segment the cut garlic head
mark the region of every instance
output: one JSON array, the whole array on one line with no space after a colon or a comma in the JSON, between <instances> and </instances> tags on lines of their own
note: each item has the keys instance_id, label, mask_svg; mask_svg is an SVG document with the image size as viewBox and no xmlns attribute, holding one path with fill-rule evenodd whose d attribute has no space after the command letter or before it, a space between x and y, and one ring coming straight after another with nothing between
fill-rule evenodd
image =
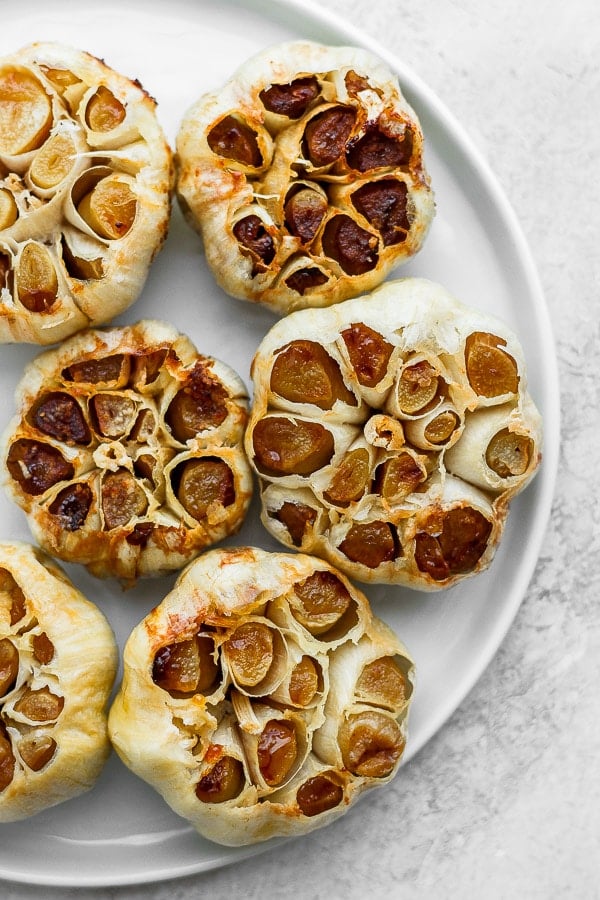
<instances>
[{"instance_id":1,"label":"cut garlic head","mask_svg":"<svg viewBox=\"0 0 600 900\"><path fill-rule=\"evenodd\" d=\"M424 590L437 590L488 567L500 539L510 501L533 477L541 460L542 430L540 416L528 392L525 358L515 335L498 319L462 305L438 284L415 278L389 282L368 295L341 303L332 309L300 310L279 321L266 335L253 360L254 400L245 440L248 457L261 482L262 518L267 529L282 543L326 559L342 571L362 581L396 583Z\"/></svg>"},{"instance_id":2,"label":"cut garlic head","mask_svg":"<svg viewBox=\"0 0 600 900\"><path fill-rule=\"evenodd\" d=\"M134 81L108 67L103 61L84 52L56 43L34 43L0 60L0 294L0 343L21 342L52 344L86 327L107 323L136 300L143 286L151 263L165 239L169 221L173 178L172 155L157 119L155 101Z\"/></svg>"},{"instance_id":3,"label":"cut garlic head","mask_svg":"<svg viewBox=\"0 0 600 900\"><path fill-rule=\"evenodd\" d=\"M123 681L109 714L109 730L115 751L132 771L153 786L173 809L208 839L227 845L251 844L274 836L304 834L341 816L366 789L389 782L399 767L407 736L407 718L414 685L414 667L410 656L395 634L374 616L364 595L329 564L303 554L288 555L244 547L209 551L189 565L179 576L173 590L133 631L125 645Z\"/></svg>"},{"instance_id":4,"label":"cut garlic head","mask_svg":"<svg viewBox=\"0 0 600 900\"><path fill-rule=\"evenodd\" d=\"M90 789L98 777L110 752L106 719L108 702L117 666L116 642L106 619L70 582L59 568L39 550L20 542L0 543L0 822L9 822L21 819L68 800Z\"/></svg>"},{"instance_id":5,"label":"cut garlic head","mask_svg":"<svg viewBox=\"0 0 600 900\"><path fill-rule=\"evenodd\" d=\"M57 348L39 355L25 370L16 394L17 413L5 432L1 448L6 485L12 498L25 510L32 531L39 543L50 553L65 560L85 564L93 574L133 582L139 575L157 575L180 568L202 549L236 531L243 521L252 491L252 478L242 445L247 415L246 389L235 372L217 360L200 355L189 340L167 324L146 320L128 327L80 332Z\"/></svg>"},{"instance_id":6,"label":"cut garlic head","mask_svg":"<svg viewBox=\"0 0 600 900\"><path fill-rule=\"evenodd\" d=\"M273 47L248 60L220 90L201 96L185 115L177 139L178 172L177 193L184 213L202 236L207 261L220 285L232 296L262 303L283 314L302 307L327 306L374 288L397 266L412 257L422 245L434 213L434 202L423 160L423 135L416 115L403 96L396 77L376 56L356 47L329 47L309 42L294 42Z\"/></svg>"}]
</instances>

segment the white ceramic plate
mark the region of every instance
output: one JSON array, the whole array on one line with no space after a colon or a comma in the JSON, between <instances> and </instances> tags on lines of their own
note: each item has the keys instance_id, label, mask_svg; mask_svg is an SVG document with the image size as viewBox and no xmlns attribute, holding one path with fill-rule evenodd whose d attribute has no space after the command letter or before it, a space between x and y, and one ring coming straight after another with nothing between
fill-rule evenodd
<instances>
[{"instance_id":1,"label":"white ceramic plate","mask_svg":"<svg viewBox=\"0 0 600 900\"><path fill-rule=\"evenodd\" d=\"M445 593L429 595L383 586L366 589L377 613L394 627L416 658L419 676L406 759L414 755L452 713L494 655L521 602L540 552L553 495L558 443L558 394L555 358L546 307L518 223L494 179L456 123L426 87L397 60L370 39L303 0L248 0L239 4L225 0L104 0L100 6L92 0L21 0L2 21L0 56L34 40L59 40L93 52L119 71L138 79L158 101L158 114L172 144L182 115L200 93L220 85L243 60L266 45L286 39L305 37L331 43L363 44L379 54L398 71L403 89L419 114L427 142L427 162L436 194L437 215L423 252L396 275L422 275L439 281L466 302L503 317L521 338L528 361L531 391L544 416L546 445L542 469L532 485L513 504L503 543L489 572ZM0 826L0 878L47 885L93 886L147 882L211 869L260 851L266 845L233 851L200 839L153 791L132 775L113 756L93 792L21 823ZM254 350L274 320L269 312L227 297L216 287L204 264L198 239L175 209L169 239L153 268L141 298L118 322L131 322L143 317L167 318L194 339L202 353L213 354L232 365L249 385L249 367ZM79 567L67 567L75 583L107 613L121 646L134 625L169 591L174 578L143 583L126 594L113 582L98 582ZM39 351L32 347L2 346L0 350L1 428L12 413L12 393L26 362ZM0 538L31 539L23 514L0 496ZM277 549L252 511L234 543ZM400 790L401 773L389 790Z\"/></svg>"}]
</instances>

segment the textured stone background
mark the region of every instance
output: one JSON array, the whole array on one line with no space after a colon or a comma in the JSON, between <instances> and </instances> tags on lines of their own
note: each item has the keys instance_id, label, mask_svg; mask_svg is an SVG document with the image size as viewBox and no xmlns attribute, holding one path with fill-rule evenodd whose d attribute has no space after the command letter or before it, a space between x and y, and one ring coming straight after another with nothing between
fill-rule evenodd
<instances>
[{"instance_id":1,"label":"textured stone background","mask_svg":"<svg viewBox=\"0 0 600 900\"><path fill-rule=\"evenodd\" d=\"M390 898L419 900L523 898L527 900L590 900L600 897L600 634L599 475L595 467L599 436L600 336L598 163L600 159L600 20L596 0L419 0L320 0L320 5L355 22L404 60L444 101L490 163L520 219L540 273L555 331L560 370L563 435L557 492L543 552L521 608L495 659L454 716L406 768L391 790L371 793L369 801L332 827L238 865L206 875L156 885L98 891L49 890L3 884L0 894L7 899L117 896L129 900L181 900L194 897L229 898Z\"/></svg>"}]
</instances>

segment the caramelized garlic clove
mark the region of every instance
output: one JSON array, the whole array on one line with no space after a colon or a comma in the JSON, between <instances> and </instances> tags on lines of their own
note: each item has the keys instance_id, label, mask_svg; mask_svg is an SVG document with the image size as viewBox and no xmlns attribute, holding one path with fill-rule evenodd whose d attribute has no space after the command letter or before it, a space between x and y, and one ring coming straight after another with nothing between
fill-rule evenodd
<instances>
[{"instance_id":1,"label":"caramelized garlic clove","mask_svg":"<svg viewBox=\"0 0 600 900\"><path fill-rule=\"evenodd\" d=\"M467 415L461 441L448 451L444 458L447 470L482 489L509 495L521 489L530 479L537 466L541 451L541 433L540 420L536 413L526 403L523 410L507 405L483 408Z\"/></svg>"},{"instance_id":2,"label":"caramelized garlic clove","mask_svg":"<svg viewBox=\"0 0 600 900\"><path fill-rule=\"evenodd\" d=\"M93 385L100 389L111 388L115 389L124 387L127 383L130 373L131 363L129 355L122 353L94 358L84 359L72 363L65 368L61 374L66 381L71 381L79 385Z\"/></svg>"},{"instance_id":3,"label":"caramelized garlic clove","mask_svg":"<svg viewBox=\"0 0 600 900\"><path fill-rule=\"evenodd\" d=\"M90 415L95 429L100 436L112 439L116 439L122 437L130 432L136 420L137 414L137 405L133 397L123 394L114 394L103 392L94 395L89 402Z\"/></svg>"},{"instance_id":4,"label":"caramelized garlic clove","mask_svg":"<svg viewBox=\"0 0 600 900\"><path fill-rule=\"evenodd\" d=\"M391 776L398 765L405 748L405 740L398 722L390 715L383 712L369 709L349 715L341 726L338 738L344 765L354 776L369 778L387 778Z\"/></svg>"},{"instance_id":5,"label":"caramelized garlic clove","mask_svg":"<svg viewBox=\"0 0 600 900\"><path fill-rule=\"evenodd\" d=\"M416 354L399 367L394 383L393 389L386 403L386 409L392 414L403 420L422 415L431 410L433 406L440 403L447 390L445 382L433 360L429 359L421 354Z\"/></svg>"},{"instance_id":6,"label":"caramelized garlic clove","mask_svg":"<svg viewBox=\"0 0 600 900\"><path fill-rule=\"evenodd\" d=\"M381 656L367 663L362 670L356 682L355 695L357 701L384 708L398 714L405 706L412 693L412 685L409 680L406 659L390 656Z\"/></svg>"},{"instance_id":7,"label":"caramelized garlic clove","mask_svg":"<svg viewBox=\"0 0 600 900\"><path fill-rule=\"evenodd\" d=\"M367 447L357 447L349 450L336 468L332 478L323 494L324 500L334 506L344 508L357 501L363 496L369 484L371 473L371 456Z\"/></svg>"},{"instance_id":8,"label":"caramelized garlic clove","mask_svg":"<svg viewBox=\"0 0 600 900\"><path fill-rule=\"evenodd\" d=\"M88 101L85 110L85 123L92 131L103 133L110 132L122 124L126 115L125 107L109 88L101 84Z\"/></svg>"},{"instance_id":9,"label":"caramelized garlic clove","mask_svg":"<svg viewBox=\"0 0 600 900\"><path fill-rule=\"evenodd\" d=\"M254 428L252 435L252 447L255 464L261 473L272 476L301 475L308 475L324 467L330 462L334 452L334 438L332 433L321 424L297 417L289 417L270 415L259 421Z\"/></svg>"},{"instance_id":10,"label":"caramelized garlic clove","mask_svg":"<svg viewBox=\"0 0 600 900\"><path fill-rule=\"evenodd\" d=\"M430 515L423 516L417 528L414 540L414 559L419 570L434 581L441 583L460 575L466 575L474 572L494 545L494 521L480 510L464 501L456 505L450 505L442 510L434 509Z\"/></svg>"},{"instance_id":11,"label":"caramelized garlic clove","mask_svg":"<svg viewBox=\"0 0 600 900\"><path fill-rule=\"evenodd\" d=\"M305 628L311 635L331 639L332 634L337 635L342 628L347 628L350 622L354 623L356 613L353 598L340 578L334 572L318 570L303 581L295 584L289 598L290 610L295 620Z\"/></svg>"},{"instance_id":12,"label":"caramelized garlic clove","mask_svg":"<svg viewBox=\"0 0 600 900\"><path fill-rule=\"evenodd\" d=\"M42 396L33 406L28 416L29 421L36 429L49 437L69 445L87 445L91 439L90 431L82 409L77 400L68 393L61 391L50 391Z\"/></svg>"},{"instance_id":13,"label":"caramelized garlic clove","mask_svg":"<svg viewBox=\"0 0 600 900\"><path fill-rule=\"evenodd\" d=\"M7 626L11 627L22 620L25 616L27 612L26 599L22 589L13 576L12 572L0 565L0 616L5 627ZM10 656L10 648L7 648Z\"/></svg>"},{"instance_id":14,"label":"caramelized garlic clove","mask_svg":"<svg viewBox=\"0 0 600 900\"><path fill-rule=\"evenodd\" d=\"M331 166L344 155L348 141L354 129L356 118L356 111L352 107L339 105L330 105L323 111L314 112L304 129L302 144L303 155L313 169L322 169Z\"/></svg>"},{"instance_id":15,"label":"caramelized garlic clove","mask_svg":"<svg viewBox=\"0 0 600 900\"><path fill-rule=\"evenodd\" d=\"M34 733L28 735L20 740L17 746L19 756L28 768L35 772L41 771L48 765L55 755L57 750L57 743L49 734L42 734L38 735Z\"/></svg>"},{"instance_id":16,"label":"caramelized garlic clove","mask_svg":"<svg viewBox=\"0 0 600 900\"><path fill-rule=\"evenodd\" d=\"M49 195L64 182L74 169L77 162L78 146L72 134L67 129L53 133L36 154L29 168L28 178L33 188L40 190L42 196Z\"/></svg>"},{"instance_id":17,"label":"caramelized garlic clove","mask_svg":"<svg viewBox=\"0 0 600 900\"><path fill-rule=\"evenodd\" d=\"M343 786L336 780L334 772L326 772L307 778L297 790L296 797L298 806L303 815L311 818L336 808L342 803L344 796Z\"/></svg>"},{"instance_id":18,"label":"caramelized garlic clove","mask_svg":"<svg viewBox=\"0 0 600 900\"><path fill-rule=\"evenodd\" d=\"M0 641L0 697L4 697L10 692L16 681L19 669L19 654L17 649L11 640L3 637Z\"/></svg>"},{"instance_id":19,"label":"caramelized garlic clove","mask_svg":"<svg viewBox=\"0 0 600 900\"><path fill-rule=\"evenodd\" d=\"M52 110L50 97L36 77L25 68L11 66L0 70L0 156L16 156L38 148L43 143L50 131L52 123Z\"/></svg>"},{"instance_id":20,"label":"caramelized garlic clove","mask_svg":"<svg viewBox=\"0 0 600 900\"><path fill-rule=\"evenodd\" d=\"M224 460L215 457L190 458L174 470L173 475L177 483L176 494L178 500L189 515L198 522L218 513L219 509L230 507L235 502L236 494L234 473Z\"/></svg>"},{"instance_id":21,"label":"caramelized garlic clove","mask_svg":"<svg viewBox=\"0 0 600 900\"><path fill-rule=\"evenodd\" d=\"M350 193L349 198L354 208L368 222L369 226L379 232L384 248L402 243L407 239L411 224L408 212L408 188L406 182L395 178L368 182Z\"/></svg>"},{"instance_id":22,"label":"caramelized garlic clove","mask_svg":"<svg viewBox=\"0 0 600 900\"><path fill-rule=\"evenodd\" d=\"M163 646L155 653L152 668L152 679L155 684L172 695L201 693L207 695L213 694L221 675L219 662L215 658L217 653L212 635L200 632L192 638Z\"/></svg>"},{"instance_id":23,"label":"caramelized garlic clove","mask_svg":"<svg viewBox=\"0 0 600 900\"><path fill-rule=\"evenodd\" d=\"M310 244L314 239L326 215L328 207L328 199L324 191L320 190L318 185L313 185L309 183L301 184L291 188L286 195L284 206L284 221L288 232L299 240L300 244L305 245Z\"/></svg>"},{"instance_id":24,"label":"caramelized garlic clove","mask_svg":"<svg viewBox=\"0 0 600 900\"><path fill-rule=\"evenodd\" d=\"M486 398L498 398L518 392L519 378L517 362L506 350L506 341L502 338L488 332L474 332L468 336L465 345L465 360L467 377L470 385L476 394Z\"/></svg>"},{"instance_id":25,"label":"caramelized garlic clove","mask_svg":"<svg viewBox=\"0 0 600 900\"><path fill-rule=\"evenodd\" d=\"M22 438L11 443L6 460L6 466L13 479L24 493L31 496L39 496L46 493L49 489L59 482L71 479L74 475L74 468L71 462L66 459L58 449L44 442Z\"/></svg>"},{"instance_id":26,"label":"caramelized garlic clove","mask_svg":"<svg viewBox=\"0 0 600 900\"><path fill-rule=\"evenodd\" d=\"M230 163L237 164L243 168L258 169L263 165L263 158L259 144L257 133L242 117L236 114L229 114L213 124L207 134L208 145L214 154L225 159Z\"/></svg>"},{"instance_id":27,"label":"caramelized garlic clove","mask_svg":"<svg viewBox=\"0 0 600 900\"><path fill-rule=\"evenodd\" d=\"M49 310L57 301L59 286L56 266L48 249L43 245L30 241L24 245L17 260L15 272L16 293L19 301L30 312L43 313Z\"/></svg>"},{"instance_id":28,"label":"caramelized garlic clove","mask_svg":"<svg viewBox=\"0 0 600 900\"><path fill-rule=\"evenodd\" d=\"M301 709L313 709L321 704L323 696L329 686L324 667L326 661L324 657L319 658L315 655L311 655L303 652L299 645L288 640L289 661L285 677L280 685L270 693L270 698L275 702Z\"/></svg>"},{"instance_id":29,"label":"caramelized garlic clove","mask_svg":"<svg viewBox=\"0 0 600 900\"><path fill-rule=\"evenodd\" d=\"M39 723L52 722L58 719L64 708L64 697L54 694L47 686L36 690L28 688L12 705L11 714L17 721Z\"/></svg>"},{"instance_id":30,"label":"caramelized garlic clove","mask_svg":"<svg viewBox=\"0 0 600 900\"><path fill-rule=\"evenodd\" d=\"M313 404L323 410L332 409L337 402L356 406L356 399L344 382L339 365L318 342L305 340L296 340L280 350L274 360L270 378L270 387L273 394L292 404Z\"/></svg>"},{"instance_id":31,"label":"caramelized garlic clove","mask_svg":"<svg viewBox=\"0 0 600 900\"><path fill-rule=\"evenodd\" d=\"M9 228L14 224L18 217L19 211L12 192L5 188L0 188L0 231Z\"/></svg>"},{"instance_id":32,"label":"caramelized garlic clove","mask_svg":"<svg viewBox=\"0 0 600 900\"><path fill-rule=\"evenodd\" d=\"M110 241L118 240L126 236L133 226L137 212L137 199L133 187L132 181L121 175L112 175L101 179L91 191L83 196L77 207L77 212L95 234Z\"/></svg>"},{"instance_id":33,"label":"caramelized garlic clove","mask_svg":"<svg viewBox=\"0 0 600 900\"><path fill-rule=\"evenodd\" d=\"M16 761L12 748L11 742L7 734L4 724L0 721L0 794L9 787L14 777Z\"/></svg>"},{"instance_id":34,"label":"caramelized garlic clove","mask_svg":"<svg viewBox=\"0 0 600 900\"><path fill-rule=\"evenodd\" d=\"M70 484L58 492L48 507L49 513L58 520L60 526L68 532L74 532L84 527L86 523L94 501L94 494L88 483L82 481Z\"/></svg>"},{"instance_id":35,"label":"caramelized garlic clove","mask_svg":"<svg viewBox=\"0 0 600 900\"><path fill-rule=\"evenodd\" d=\"M323 229L320 242L323 255L338 265L342 273L351 277L365 275L377 267L379 260L379 239L373 232L361 226L351 217L343 213L334 213L328 220Z\"/></svg>"},{"instance_id":36,"label":"caramelized garlic clove","mask_svg":"<svg viewBox=\"0 0 600 900\"><path fill-rule=\"evenodd\" d=\"M288 651L282 632L266 620L248 619L236 627L228 636L222 647L223 657L233 684L241 694L254 695L263 695L272 693L284 679L288 666Z\"/></svg>"},{"instance_id":37,"label":"caramelized garlic clove","mask_svg":"<svg viewBox=\"0 0 600 900\"><path fill-rule=\"evenodd\" d=\"M148 507L148 500L145 492L130 472L122 469L115 472L106 474L102 480L101 497L101 502L105 529L111 530L125 526L133 519L143 515Z\"/></svg>"},{"instance_id":38,"label":"caramelized garlic clove","mask_svg":"<svg viewBox=\"0 0 600 900\"><path fill-rule=\"evenodd\" d=\"M195 795L203 804L220 804L236 799L242 792L246 784L246 778L242 762L233 756L221 755L214 761L202 768L201 776L195 787Z\"/></svg>"},{"instance_id":39,"label":"caramelized garlic clove","mask_svg":"<svg viewBox=\"0 0 600 900\"><path fill-rule=\"evenodd\" d=\"M246 715L240 715L241 710L238 706L238 717L240 724L240 734L252 782L256 785L259 795L267 795L290 781L302 765L309 751L309 742L305 720L301 715L290 709L278 710L255 701ZM246 704L251 702L245 697Z\"/></svg>"},{"instance_id":40,"label":"caramelized garlic clove","mask_svg":"<svg viewBox=\"0 0 600 900\"><path fill-rule=\"evenodd\" d=\"M407 440L415 447L424 450L437 450L451 446L459 440L464 426L464 419L452 403L445 402L438 405L432 410L418 418L406 421L404 425Z\"/></svg>"},{"instance_id":41,"label":"caramelized garlic clove","mask_svg":"<svg viewBox=\"0 0 600 900\"><path fill-rule=\"evenodd\" d=\"M292 547L301 548L309 552L314 539L320 530L324 511L311 490L294 490L293 500L288 500L289 492L275 484L270 484L262 491L263 517L269 521L269 530L276 530L279 537L282 542Z\"/></svg>"},{"instance_id":42,"label":"caramelized garlic clove","mask_svg":"<svg viewBox=\"0 0 600 900\"><path fill-rule=\"evenodd\" d=\"M362 567L372 570L393 562L401 556L401 551L396 530L390 522L378 520L361 522L354 522L346 531L342 538L336 545L338 552L352 562Z\"/></svg>"},{"instance_id":43,"label":"caramelized garlic clove","mask_svg":"<svg viewBox=\"0 0 600 900\"><path fill-rule=\"evenodd\" d=\"M384 502L391 504L400 502L424 484L428 476L428 470L423 457L420 457L413 449L407 449L395 455L390 456L376 468L372 492L381 496Z\"/></svg>"}]
</instances>

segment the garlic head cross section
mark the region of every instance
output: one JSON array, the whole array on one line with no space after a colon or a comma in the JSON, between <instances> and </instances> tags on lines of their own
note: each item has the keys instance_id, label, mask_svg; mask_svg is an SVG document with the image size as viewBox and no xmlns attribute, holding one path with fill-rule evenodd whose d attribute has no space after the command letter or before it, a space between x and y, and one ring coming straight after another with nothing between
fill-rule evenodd
<instances>
[{"instance_id":1,"label":"garlic head cross section","mask_svg":"<svg viewBox=\"0 0 600 900\"><path fill-rule=\"evenodd\" d=\"M503 531L511 500L534 476L541 458L542 420L528 392L525 356L515 335L499 319L463 305L438 284L413 277L386 283L369 294L326 309L296 311L276 324L265 336L252 362L254 397L246 438L246 451L261 483L262 519L269 532L283 544L323 558L359 581L392 583L429 591L446 587L489 566Z\"/></svg>"},{"instance_id":2,"label":"garlic head cross section","mask_svg":"<svg viewBox=\"0 0 600 900\"><path fill-rule=\"evenodd\" d=\"M434 213L434 200L423 158L423 134L416 115L403 96L397 78L377 57L360 48L324 46L313 42L292 42L269 48L245 62L222 88L200 97L184 116L177 138L177 194L184 214L202 236L206 259L219 284L234 297L262 303L282 314L302 307L327 306L374 288L398 265L410 259L421 248Z\"/></svg>"},{"instance_id":3,"label":"garlic head cross section","mask_svg":"<svg viewBox=\"0 0 600 900\"><path fill-rule=\"evenodd\" d=\"M409 653L390 628L374 616L365 596L331 565L303 554L271 553L252 547L210 550L189 565L178 578L172 591L132 632L125 646L123 681L109 713L110 740L126 766L157 790L172 808L208 839L230 846L252 844L277 835L302 835L343 815L365 790L387 784L399 769L407 738L407 719L414 686L414 667Z\"/></svg>"},{"instance_id":4,"label":"garlic head cross section","mask_svg":"<svg viewBox=\"0 0 600 900\"><path fill-rule=\"evenodd\" d=\"M26 367L16 394L17 412L5 430L0 447L5 484L12 499L24 509L36 540L53 556L85 565L95 576L113 576L131 584L140 576L164 574L182 567L201 550L240 528L252 494L252 477L242 444L247 415L247 392L239 376L228 365L199 353L190 340L170 325L145 319L131 326L84 331L40 355Z\"/></svg>"},{"instance_id":5,"label":"garlic head cross section","mask_svg":"<svg viewBox=\"0 0 600 900\"><path fill-rule=\"evenodd\" d=\"M89 54L57 43L34 43L0 60L0 343L25 342L47 345L62 340L85 327L105 324L132 304L142 290L150 266L167 235L173 183L172 155L156 116L156 103L141 86Z\"/></svg>"}]
</instances>

